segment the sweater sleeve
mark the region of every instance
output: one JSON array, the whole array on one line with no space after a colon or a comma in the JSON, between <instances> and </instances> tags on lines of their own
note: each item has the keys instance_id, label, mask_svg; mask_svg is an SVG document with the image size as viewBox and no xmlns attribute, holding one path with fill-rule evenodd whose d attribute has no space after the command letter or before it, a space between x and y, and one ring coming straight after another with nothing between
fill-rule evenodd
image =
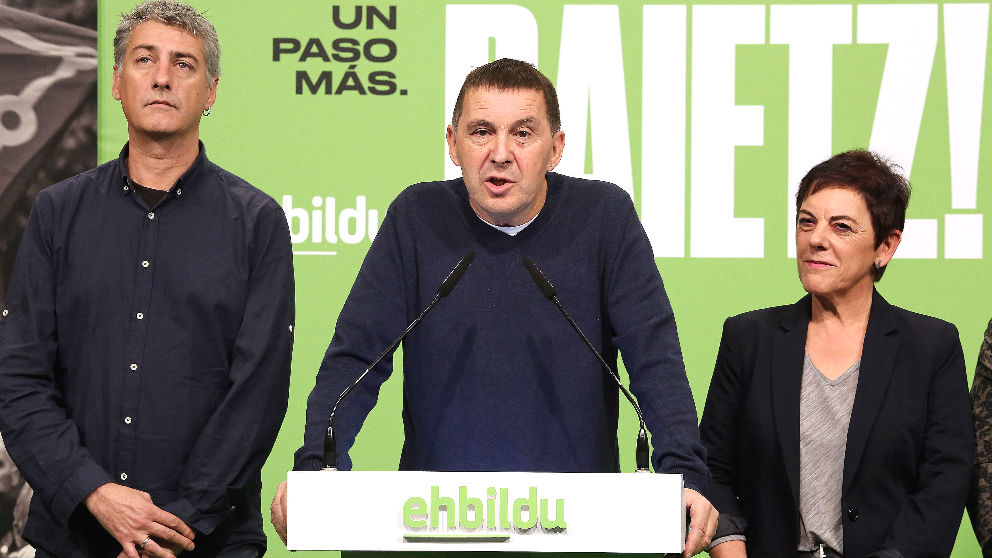
<instances>
[{"instance_id":1,"label":"sweater sleeve","mask_svg":"<svg viewBox=\"0 0 992 558\"><path fill-rule=\"evenodd\" d=\"M401 248L395 201L387 212L338 318L334 333L316 377L316 383L308 398L304 444L295 454L294 470L317 470L323 467L323 442L331 411L338 397L404 329L406 314ZM351 470L351 460L348 453L365 419L377 401L379 389L392 372L392 359L388 355L342 401L336 413L334 427L337 451L337 469Z\"/></svg>"},{"instance_id":2,"label":"sweater sleeve","mask_svg":"<svg viewBox=\"0 0 992 558\"><path fill-rule=\"evenodd\" d=\"M705 451L700 442L695 405L686 374L673 311L655 261L652 248L630 200L623 233L607 276L607 303L614 334L614 344L619 349L630 380L631 389L638 401L651 434L653 448L652 463L656 472L682 474L685 486L704 494L710 478L705 463Z\"/></svg>"}]
</instances>

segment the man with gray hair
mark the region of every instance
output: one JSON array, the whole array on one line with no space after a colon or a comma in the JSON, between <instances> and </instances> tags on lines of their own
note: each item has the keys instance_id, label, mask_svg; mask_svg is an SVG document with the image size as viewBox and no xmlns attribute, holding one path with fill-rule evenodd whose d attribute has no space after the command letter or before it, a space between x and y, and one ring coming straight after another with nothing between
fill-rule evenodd
<instances>
[{"instance_id":1,"label":"man with gray hair","mask_svg":"<svg viewBox=\"0 0 992 558\"><path fill-rule=\"evenodd\" d=\"M6 304L0 311L0 429L11 456L35 491L24 535L41 556L260 556L266 549L260 511L260 470L272 447L287 407L294 315L292 253L287 221L279 205L269 196L207 160L198 125L216 101L220 53L215 28L193 8L172 0L152 0L123 15L115 37L113 90L128 123L128 142L116 159L40 192L19 248Z\"/></svg>"}]
</instances>

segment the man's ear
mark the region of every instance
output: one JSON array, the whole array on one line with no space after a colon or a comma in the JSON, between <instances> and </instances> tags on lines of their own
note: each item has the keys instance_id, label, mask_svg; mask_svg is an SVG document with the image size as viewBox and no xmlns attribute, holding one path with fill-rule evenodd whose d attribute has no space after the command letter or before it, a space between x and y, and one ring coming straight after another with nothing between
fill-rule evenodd
<instances>
[{"instance_id":1,"label":"man's ear","mask_svg":"<svg viewBox=\"0 0 992 558\"><path fill-rule=\"evenodd\" d=\"M456 140L455 135L455 131L450 124L446 128L446 140L448 145L449 157L453 164L460 167L460 163L458 157L455 147Z\"/></svg>"},{"instance_id":2,"label":"man's ear","mask_svg":"<svg viewBox=\"0 0 992 558\"><path fill-rule=\"evenodd\" d=\"M558 165L563 155L563 151L565 143L565 132L560 130L553 135L552 155L549 161L549 165L548 170L551 171Z\"/></svg>"},{"instance_id":3,"label":"man's ear","mask_svg":"<svg viewBox=\"0 0 992 558\"><path fill-rule=\"evenodd\" d=\"M119 81L118 66L114 65L113 70L112 93L113 99L120 101L121 99L119 88Z\"/></svg>"},{"instance_id":4,"label":"man's ear","mask_svg":"<svg viewBox=\"0 0 992 558\"><path fill-rule=\"evenodd\" d=\"M207 102L207 104L204 108L204 110L208 110L215 104L216 100L216 95L217 89L219 82L219 77L215 77L210 80L210 84L208 85L209 91Z\"/></svg>"}]
</instances>

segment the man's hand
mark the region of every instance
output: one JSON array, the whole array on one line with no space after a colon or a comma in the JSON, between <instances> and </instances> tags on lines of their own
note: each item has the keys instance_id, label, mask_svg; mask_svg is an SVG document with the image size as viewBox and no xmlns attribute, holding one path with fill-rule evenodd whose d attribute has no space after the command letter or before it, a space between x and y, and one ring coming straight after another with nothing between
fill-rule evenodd
<instances>
[{"instance_id":1,"label":"man's hand","mask_svg":"<svg viewBox=\"0 0 992 558\"><path fill-rule=\"evenodd\" d=\"M156 540L154 537L149 540L153 540L168 551L172 553L176 558L185 550L181 545L167 543L162 540ZM147 558L153 555L145 550L139 550L139 558ZM123 549L116 558L128 558L124 550Z\"/></svg>"},{"instance_id":2,"label":"man's hand","mask_svg":"<svg viewBox=\"0 0 992 558\"><path fill-rule=\"evenodd\" d=\"M719 514L706 498L693 489L684 488L684 500L690 516L690 521L685 548L684 557L688 558L706 549L711 542L717 526L717 519Z\"/></svg>"},{"instance_id":3,"label":"man's hand","mask_svg":"<svg viewBox=\"0 0 992 558\"><path fill-rule=\"evenodd\" d=\"M139 558L139 554L161 558L175 558L169 548L193 549L194 531L174 515L154 505L149 494L122 485L108 483L99 487L86 497L85 504L90 512L99 522L122 546L122 554L128 558Z\"/></svg>"},{"instance_id":4,"label":"man's hand","mask_svg":"<svg viewBox=\"0 0 992 558\"><path fill-rule=\"evenodd\" d=\"M287 514L286 493L287 484L284 480L278 487L272 503L270 507L270 518L273 526L285 545L287 542Z\"/></svg>"},{"instance_id":5,"label":"man's hand","mask_svg":"<svg viewBox=\"0 0 992 558\"><path fill-rule=\"evenodd\" d=\"M159 539L151 538L160 545L159 546L172 553L176 557L186 550L181 544L169 542ZM142 558L145 558L153 555L143 550L140 554Z\"/></svg>"}]
</instances>

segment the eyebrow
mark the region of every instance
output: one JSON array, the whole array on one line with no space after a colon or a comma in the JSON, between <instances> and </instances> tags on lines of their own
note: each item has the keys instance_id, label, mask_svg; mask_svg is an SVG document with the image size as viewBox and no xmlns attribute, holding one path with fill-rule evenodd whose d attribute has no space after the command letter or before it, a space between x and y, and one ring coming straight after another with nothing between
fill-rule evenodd
<instances>
[{"instance_id":1,"label":"eyebrow","mask_svg":"<svg viewBox=\"0 0 992 558\"><path fill-rule=\"evenodd\" d=\"M856 218L846 215L838 215L834 216L830 216L827 220L831 222L842 220L849 220L855 222L859 222ZM797 214L805 214L811 217L816 217L813 213L808 210L800 208Z\"/></svg>"},{"instance_id":2,"label":"eyebrow","mask_svg":"<svg viewBox=\"0 0 992 558\"><path fill-rule=\"evenodd\" d=\"M169 51L170 58L174 60L184 58L191 59L197 63L201 62L195 54L179 51ZM155 53L159 53L159 48L153 45L141 44L133 47L130 52L134 52L140 50L146 50Z\"/></svg>"},{"instance_id":3,"label":"eyebrow","mask_svg":"<svg viewBox=\"0 0 992 558\"><path fill-rule=\"evenodd\" d=\"M487 120L483 119L478 119L467 122L467 127L472 128L476 127L480 127L495 128L495 125L491 122Z\"/></svg>"},{"instance_id":4,"label":"eyebrow","mask_svg":"<svg viewBox=\"0 0 992 558\"><path fill-rule=\"evenodd\" d=\"M486 127L495 129L497 127L491 122L484 119L477 119L468 122L467 126L471 128L474 127ZM537 122L537 119L533 117L527 117L514 121L510 126L511 129L517 128L521 126L528 125L534 126L532 125Z\"/></svg>"}]
</instances>

